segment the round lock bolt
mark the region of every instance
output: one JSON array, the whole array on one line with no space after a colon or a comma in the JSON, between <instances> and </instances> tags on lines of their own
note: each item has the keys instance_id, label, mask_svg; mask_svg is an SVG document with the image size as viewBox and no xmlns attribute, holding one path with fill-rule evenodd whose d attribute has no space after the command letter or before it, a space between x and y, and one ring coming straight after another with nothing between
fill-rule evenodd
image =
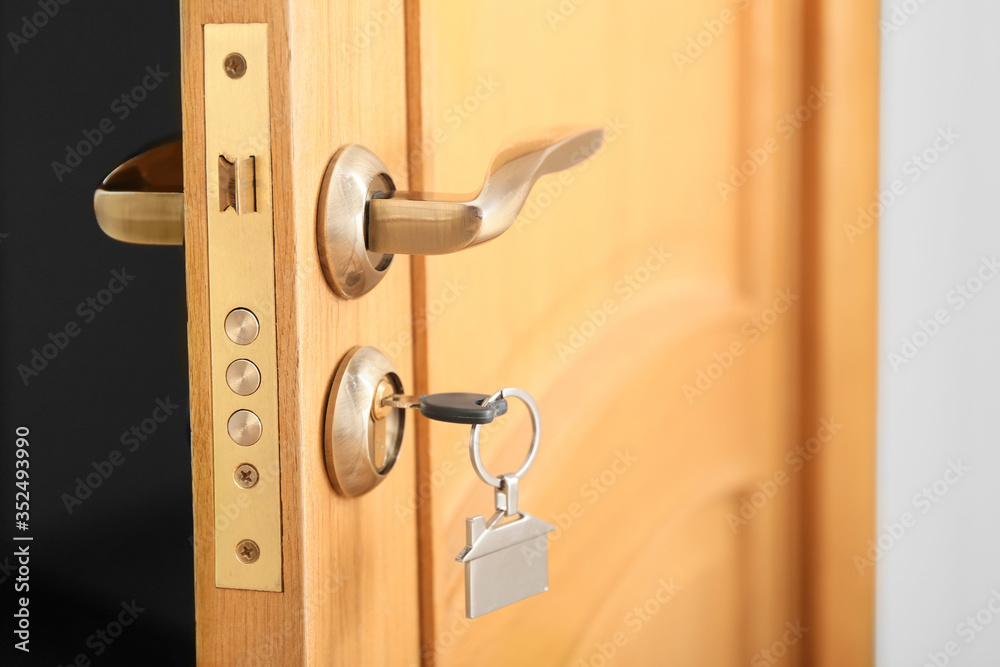
<instances>
[{"instance_id":1,"label":"round lock bolt","mask_svg":"<svg viewBox=\"0 0 1000 667\"><path fill-rule=\"evenodd\" d=\"M258 320L254 313L244 308L237 308L230 312L226 317L224 326L226 333L230 340L239 345L247 345L253 342L258 336L260 329L260 325Z\"/></svg>"},{"instance_id":2,"label":"round lock bolt","mask_svg":"<svg viewBox=\"0 0 1000 667\"><path fill-rule=\"evenodd\" d=\"M241 409L233 413L228 421L228 432L232 440L237 444L243 446L250 446L255 444L261 436L262 432L262 424L256 414L249 410Z\"/></svg>"},{"instance_id":3,"label":"round lock bolt","mask_svg":"<svg viewBox=\"0 0 1000 667\"><path fill-rule=\"evenodd\" d=\"M256 392L260 385L261 381L261 376L258 367L252 362L246 359L239 359L232 362L227 369L226 374L226 380L228 385L233 392L242 396L247 396Z\"/></svg>"}]
</instances>

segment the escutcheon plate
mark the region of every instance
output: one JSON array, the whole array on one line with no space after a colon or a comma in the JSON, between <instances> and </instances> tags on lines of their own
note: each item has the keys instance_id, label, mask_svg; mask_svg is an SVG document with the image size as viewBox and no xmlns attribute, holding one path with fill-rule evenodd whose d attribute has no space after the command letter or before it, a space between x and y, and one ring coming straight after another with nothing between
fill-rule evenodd
<instances>
[{"instance_id":1,"label":"escutcheon plate","mask_svg":"<svg viewBox=\"0 0 1000 667\"><path fill-rule=\"evenodd\" d=\"M378 426L372 416L372 408L378 386L384 378L393 385L395 394L403 391L401 381L389 359L374 347L355 347L345 357L339 366L332 385L327 407L325 427L325 453L328 475L334 487L339 493L351 497L362 495L374 488L389 474L399 454L405 423L405 409L390 409Z\"/></svg>"},{"instance_id":2,"label":"escutcheon plate","mask_svg":"<svg viewBox=\"0 0 1000 667\"><path fill-rule=\"evenodd\" d=\"M386 167L378 157L366 148L356 145L347 145L338 150L328 165L321 188L317 221L317 244L322 267L328 284L338 295L348 299L358 298L370 290L383 278L395 255L372 252L367 249L365 222L367 203L371 198L390 194L396 189Z\"/></svg>"}]
</instances>

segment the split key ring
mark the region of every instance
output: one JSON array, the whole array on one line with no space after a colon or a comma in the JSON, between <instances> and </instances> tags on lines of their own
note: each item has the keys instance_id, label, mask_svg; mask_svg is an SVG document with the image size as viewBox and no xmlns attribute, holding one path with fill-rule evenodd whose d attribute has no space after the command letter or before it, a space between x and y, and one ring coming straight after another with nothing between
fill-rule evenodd
<instances>
[{"instance_id":1,"label":"split key ring","mask_svg":"<svg viewBox=\"0 0 1000 667\"><path fill-rule=\"evenodd\" d=\"M535 458L540 440L540 413L536 404L530 394L523 390L515 388L506 388L497 392L485 400L481 405L485 407L499 398L505 399L511 397L519 398L528 408L531 419L533 433L528 453L517 472L504 477L521 478L531 466ZM501 479L490 474L483 464L480 449L480 438L481 424L474 424L471 430L469 445L470 456L474 470L482 481L500 490L503 483Z\"/></svg>"}]
</instances>

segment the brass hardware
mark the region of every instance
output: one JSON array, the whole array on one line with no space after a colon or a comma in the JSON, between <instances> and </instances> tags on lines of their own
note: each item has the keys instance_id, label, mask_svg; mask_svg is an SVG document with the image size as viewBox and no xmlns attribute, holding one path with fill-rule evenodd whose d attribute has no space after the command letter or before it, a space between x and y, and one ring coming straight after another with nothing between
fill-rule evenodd
<instances>
[{"instance_id":1,"label":"brass hardware","mask_svg":"<svg viewBox=\"0 0 1000 667\"><path fill-rule=\"evenodd\" d=\"M246 539L238 543L236 551L238 559L245 564L251 564L256 562L260 556L260 547L252 540Z\"/></svg>"},{"instance_id":2,"label":"brass hardware","mask_svg":"<svg viewBox=\"0 0 1000 667\"><path fill-rule=\"evenodd\" d=\"M240 53L230 53L225 57L223 65L227 75L233 79L239 79L245 74L247 65L245 58Z\"/></svg>"},{"instance_id":3,"label":"brass hardware","mask_svg":"<svg viewBox=\"0 0 1000 667\"><path fill-rule=\"evenodd\" d=\"M471 247L497 237L511 226L524 204L534 184L541 176L570 168L594 154L603 142L603 129L570 130L558 129L513 145L497 154L478 193L467 195L446 195L396 191L385 165L370 151L358 145L345 146L335 154L328 166L321 189L317 232L320 258L328 284L344 298L357 298L373 288L388 269L394 254L445 254Z\"/></svg>"},{"instance_id":4,"label":"brass hardware","mask_svg":"<svg viewBox=\"0 0 1000 667\"><path fill-rule=\"evenodd\" d=\"M259 478L259 473L253 465L249 464L241 464L234 472L234 480L237 485L245 490L255 486Z\"/></svg>"},{"instance_id":5,"label":"brass hardware","mask_svg":"<svg viewBox=\"0 0 1000 667\"><path fill-rule=\"evenodd\" d=\"M111 238L128 243L159 245L182 245L184 237L183 163L181 141L174 141L149 150L123 163L108 175L94 194L94 211L101 229Z\"/></svg>"},{"instance_id":6,"label":"brass hardware","mask_svg":"<svg viewBox=\"0 0 1000 667\"><path fill-rule=\"evenodd\" d=\"M364 295L381 280L392 260L392 256L369 252L366 246L366 204L372 197L395 190L393 182L386 173L387 168L374 154L360 146L350 145L339 150L328 166L321 189L319 205L318 246L321 264L328 283L340 296L350 299Z\"/></svg>"},{"instance_id":7,"label":"brass hardware","mask_svg":"<svg viewBox=\"0 0 1000 667\"><path fill-rule=\"evenodd\" d=\"M216 587L270 591L282 591L282 564L279 438L273 212L268 67L267 24L208 24L204 26L205 154L198 157L205 160L206 214L207 218L214 469L215 537L215 583ZM244 465L257 472L251 492L241 480ZM232 551L239 545L248 546L255 555L250 561Z\"/></svg>"},{"instance_id":8,"label":"brass hardware","mask_svg":"<svg viewBox=\"0 0 1000 667\"><path fill-rule=\"evenodd\" d=\"M282 588L281 523L274 257L267 24L205 24L204 31L205 158L207 211L214 468L216 587L280 592ZM117 167L94 193L94 210L100 226L109 237L130 243L183 245L185 220L182 147L180 140L144 152ZM255 486L253 503L246 505L245 489ZM237 563L227 554L237 544ZM239 563L256 563L255 568L244 568Z\"/></svg>"},{"instance_id":9,"label":"brass hardware","mask_svg":"<svg viewBox=\"0 0 1000 667\"><path fill-rule=\"evenodd\" d=\"M387 406L384 405L384 400L389 397L393 396L397 390L393 383L387 378L383 378L379 383L374 394L371 411L372 419L376 421L381 421L385 419L388 413Z\"/></svg>"},{"instance_id":10,"label":"brass hardware","mask_svg":"<svg viewBox=\"0 0 1000 667\"><path fill-rule=\"evenodd\" d=\"M239 216L249 212L256 211L255 177L255 158L252 156L248 158L241 158L231 161L224 156L219 156L219 211L224 211L229 208L233 208Z\"/></svg>"},{"instance_id":11,"label":"brass hardware","mask_svg":"<svg viewBox=\"0 0 1000 667\"><path fill-rule=\"evenodd\" d=\"M247 396L253 394L260 386L261 377L259 369L252 361L245 359L239 359L232 362L227 369L226 374L226 381L232 391L241 396Z\"/></svg>"},{"instance_id":12,"label":"brass hardware","mask_svg":"<svg viewBox=\"0 0 1000 667\"><path fill-rule=\"evenodd\" d=\"M373 347L354 347L345 357L337 369L327 404L325 430L325 451L327 472L333 486L341 494L352 497L364 494L379 484L391 470L399 454L405 422L404 410L377 411L375 406L381 404L381 397L391 396L402 390L402 383L388 358Z\"/></svg>"},{"instance_id":13,"label":"brass hardware","mask_svg":"<svg viewBox=\"0 0 1000 667\"><path fill-rule=\"evenodd\" d=\"M386 408L415 409L421 409L420 397L415 395L396 394L384 396L382 399L379 408L379 412L384 412Z\"/></svg>"},{"instance_id":14,"label":"brass hardware","mask_svg":"<svg viewBox=\"0 0 1000 667\"><path fill-rule=\"evenodd\" d=\"M247 345L251 343L256 339L260 329L260 325L258 320L252 312L243 308L236 308L227 314L224 325L225 330L228 337L231 341L239 345Z\"/></svg>"},{"instance_id":15,"label":"brass hardware","mask_svg":"<svg viewBox=\"0 0 1000 667\"><path fill-rule=\"evenodd\" d=\"M479 244L499 236L511 226L524 204L534 184L541 176L570 168L591 156L603 143L603 128L579 131L556 130L537 138L516 144L500 152L494 159L480 191L469 195L430 194L418 192L392 192L386 197L374 199L369 203L368 224L368 249L374 252L409 254L446 254Z\"/></svg>"},{"instance_id":16,"label":"brass hardware","mask_svg":"<svg viewBox=\"0 0 1000 667\"><path fill-rule=\"evenodd\" d=\"M261 421L251 410L241 409L233 413L230 417L227 423L227 429L230 437L237 445L248 447L257 443L261 436L263 430Z\"/></svg>"}]
</instances>

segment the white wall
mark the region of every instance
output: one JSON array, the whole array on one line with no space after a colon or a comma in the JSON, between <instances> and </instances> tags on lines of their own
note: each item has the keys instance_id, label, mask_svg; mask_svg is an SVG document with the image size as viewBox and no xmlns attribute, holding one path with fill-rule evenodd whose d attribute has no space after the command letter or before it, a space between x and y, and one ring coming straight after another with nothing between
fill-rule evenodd
<instances>
[{"instance_id":1,"label":"white wall","mask_svg":"<svg viewBox=\"0 0 1000 667\"><path fill-rule=\"evenodd\" d=\"M879 456L879 535L887 548L877 563L877 656L880 667L935 665L987 666L1000 664L1000 614L988 610L988 602L1000 612L1000 276L977 285L977 272L992 276L995 271L982 258L1000 258L1000 4L997 0L883 0L882 139L881 191L886 191L897 178L906 190L886 207L880 226L881 258ZM931 147L940 131L950 128L959 138L923 172L912 157ZM922 344L921 321L933 320L936 312L944 322L905 364L889 357L893 353L903 356L903 336ZM944 496L932 502L916 495L935 483ZM960 294L958 284L981 289L970 301ZM961 476L945 471L958 462L970 469ZM896 538L888 525L899 522L909 513L909 526L896 526Z\"/></svg>"}]
</instances>

